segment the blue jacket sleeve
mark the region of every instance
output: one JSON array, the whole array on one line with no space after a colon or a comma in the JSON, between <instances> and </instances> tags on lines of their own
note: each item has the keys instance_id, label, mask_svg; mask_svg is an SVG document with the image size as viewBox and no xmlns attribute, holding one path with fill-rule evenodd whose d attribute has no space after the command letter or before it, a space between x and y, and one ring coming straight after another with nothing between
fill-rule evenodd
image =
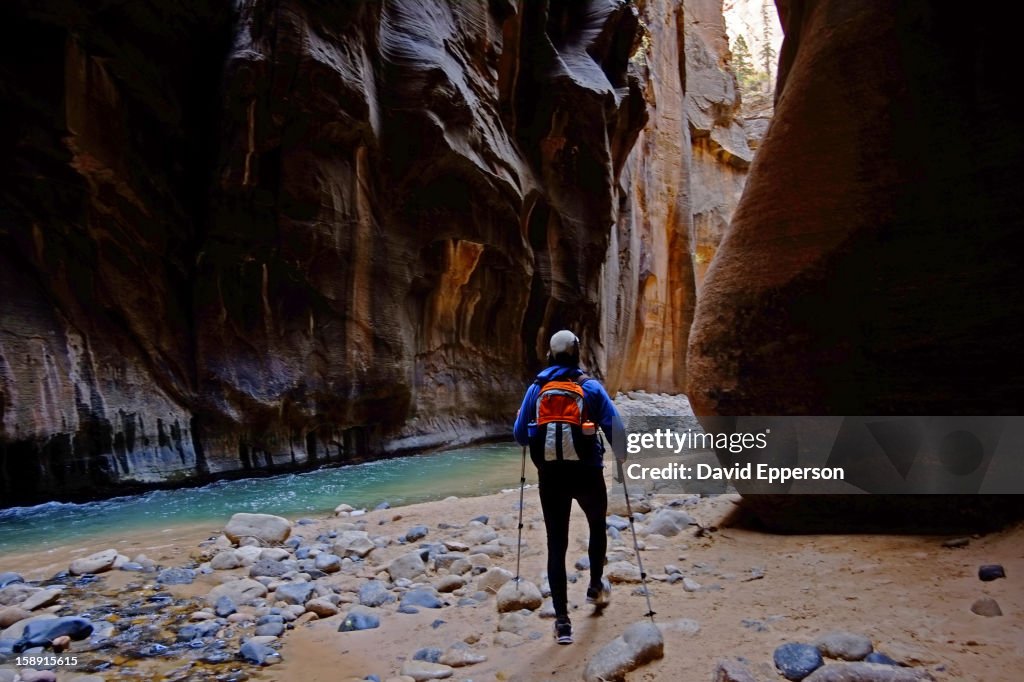
<instances>
[{"instance_id":1,"label":"blue jacket sleeve","mask_svg":"<svg viewBox=\"0 0 1024 682\"><path fill-rule=\"evenodd\" d=\"M513 431L515 440L521 445L525 446L529 443L527 426L535 412L535 403L537 391L537 385L531 384L524 396L522 404L515 421Z\"/></svg>"},{"instance_id":2,"label":"blue jacket sleeve","mask_svg":"<svg viewBox=\"0 0 1024 682\"><path fill-rule=\"evenodd\" d=\"M613 452L618 460L622 461L626 460L625 435L624 425L618 412L603 386L597 380L586 382L585 387L590 399L588 405L591 412L591 417L601 428Z\"/></svg>"}]
</instances>

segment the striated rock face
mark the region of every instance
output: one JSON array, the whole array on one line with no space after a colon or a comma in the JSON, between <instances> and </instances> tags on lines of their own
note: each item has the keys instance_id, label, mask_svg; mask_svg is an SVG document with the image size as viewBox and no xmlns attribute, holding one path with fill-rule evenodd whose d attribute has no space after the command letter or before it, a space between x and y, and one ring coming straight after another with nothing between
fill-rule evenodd
<instances>
[{"instance_id":1,"label":"striated rock face","mask_svg":"<svg viewBox=\"0 0 1024 682\"><path fill-rule=\"evenodd\" d=\"M518 227L533 173L502 120L498 74L505 43L503 24L514 8L410 2L352 3L335 10L300 2L257 2L242 6L226 68L221 143L208 232L196 256L196 351L204 424L200 438L206 451L233 452L244 442L253 465L286 452L296 461L329 459L487 435L498 415L510 413L510 394L520 385L523 349L519 330L530 292L533 257ZM578 125L592 135L606 123L581 114ZM612 33L629 31L604 14L597 22ZM608 57L625 65L629 49ZM220 466L237 467L233 457Z\"/></svg>"},{"instance_id":2,"label":"striated rock face","mask_svg":"<svg viewBox=\"0 0 1024 682\"><path fill-rule=\"evenodd\" d=\"M649 118L625 164L620 180L622 200L604 271L604 334L610 351L600 364L607 369L610 384L624 390L639 386L665 392L682 386L685 380L685 350L695 301L693 268L690 259L692 222L689 205L689 132L686 120L682 57L686 18L678 3L656 0L641 4L647 34L635 63L642 79Z\"/></svg>"},{"instance_id":3,"label":"striated rock face","mask_svg":"<svg viewBox=\"0 0 1024 682\"><path fill-rule=\"evenodd\" d=\"M727 229L741 194L753 154L748 144L748 134L740 114L740 99L735 77L727 66L729 48L720 1L716 0L700 0L685 3L688 30L686 35L685 70L687 80L686 115L692 139L692 154L690 178L694 241L693 245L695 274L698 289Z\"/></svg>"},{"instance_id":4,"label":"striated rock face","mask_svg":"<svg viewBox=\"0 0 1024 682\"><path fill-rule=\"evenodd\" d=\"M728 64L728 46L720 0L681 3L668 0L650 0L638 3L645 30L643 49L634 60L643 85L649 118L623 168L620 181L622 201L605 269L603 338L611 352L602 361L612 387L678 393L685 389L686 353L696 297L704 271L725 230L737 202L752 155L740 115L735 78Z\"/></svg>"},{"instance_id":5,"label":"striated rock face","mask_svg":"<svg viewBox=\"0 0 1024 682\"><path fill-rule=\"evenodd\" d=\"M753 164L742 201L705 280L691 336L688 363L689 395L698 414L1002 414L1017 411L1024 382L1017 359L1024 344L1024 328L1016 322L1024 311L1016 243L1023 222L1016 192L1024 176L1024 133L1006 95L1010 38L986 18L929 2L849 2L817 1L780 3L786 36L781 56L775 117Z\"/></svg>"},{"instance_id":6,"label":"striated rock face","mask_svg":"<svg viewBox=\"0 0 1024 682\"><path fill-rule=\"evenodd\" d=\"M694 297L689 174L691 135L730 168L742 168L729 142L731 98L715 1L682 10L667 0L629 5L615 0L457 3L411 0L328 4L306 0L256 0L244 3L130 3L94 8L63 0L35 3L19 0L1 7L0 101L11 123L0 132L0 316L0 499L9 504L71 494L95 495L112 486L343 460L507 432L525 379L542 364L550 329L571 325L585 341L585 363L615 387L680 390L685 374L684 354ZM690 70L703 75L684 99Z\"/></svg>"}]
</instances>

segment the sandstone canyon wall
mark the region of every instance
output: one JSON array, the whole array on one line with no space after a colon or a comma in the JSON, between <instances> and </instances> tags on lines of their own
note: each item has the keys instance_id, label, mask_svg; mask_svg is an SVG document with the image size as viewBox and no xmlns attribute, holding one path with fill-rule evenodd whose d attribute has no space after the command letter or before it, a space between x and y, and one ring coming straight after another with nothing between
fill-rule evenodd
<instances>
[{"instance_id":1,"label":"sandstone canyon wall","mask_svg":"<svg viewBox=\"0 0 1024 682\"><path fill-rule=\"evenodd\" d=\"M733 199L692 202L690 145L708 187L734 184L748 159L737 144L720 6L715 2L458 2L408 0L350 3L291 0L148 2L95 5L50 0L6 3L0 10L0 98L10 122L0 133L0 287L0 498L7 504L78 494L93 495L127 483L151 483L331 462L506 433L525 380L539 366L550 330L571 325L586 342L586 363L615 387L681 391L695 287L693 213L720 225Z\"/></svg>"},{"instance_id":2,"label":"sandstone canyon wall","mask_svg":"<svg viewBox=\"0 0 1024 682\"><path fill-rule=\"evenodd\" d=\"M685 387L687 346L697 294L706 268L724 234L741 193L746 171L753 156L740 113L740 100L730 65L721 0L693 0L681 3L648 1L638 4L646 31L642 50L634 61L643 87L649 118L625 164L619 183L621 206L605 269L604 338L615 351L614 361L604 362L611 386L625 390L636 388L652 391L681 392Z\"/></svg>"},{"instance_id":3,"label":"sandstone canyon wall","mask_svg":"<svg viewBox=\"0 0 1024 682\"><path fill-rule=\"evenodd\" d=\"M787 3L775 118L754 162L742 202L706 279L694 327L689 358L691 399L706 414L1002 414L1017 410L1023 381L1015 359L1024 343L1024 328L1013 322L1024 307L1015 239L1022 226L1016 191L1023 173L1024 131L1005 95L1008 44L979 17L959 18L953 8L925 2L847 4L824 0Z\"/></svg>"},{"instance_id":4,"label":"sandstone canyon wall","mask_svg":"<svg viewBox=\"0 0 1024 682\"><path fill-rule=\"evenodd\" d=\"M693 325L688 358L689 395L697 412L710 415L973 415L1018 414L1024 381L1019 359L1024 340L1018 238L1024 226L1018 193L1024 179L1024 129L1006 91L1014 82L1011 34L1002 22L943 3L873 1L791 0L779 3L785 35L780 61L775 117L752 166L742 201L706 278ZM974 500L890 500L864 497L849 512L880 512L892 522L916 509L932 515L978 503ZM810 506L790 500L806 518L814 517ZM832 497L816 510L844 506Z\"/></svg>"}]
</instances>

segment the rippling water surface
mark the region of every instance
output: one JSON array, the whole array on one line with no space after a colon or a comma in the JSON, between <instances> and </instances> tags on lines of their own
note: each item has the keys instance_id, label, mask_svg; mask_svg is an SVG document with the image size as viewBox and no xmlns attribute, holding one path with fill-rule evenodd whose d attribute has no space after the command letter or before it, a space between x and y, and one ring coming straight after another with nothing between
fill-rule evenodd
<instances>
[{"instance_id":1,"label":"rippling water surface","mask_svg":"<svg viewBox=\"0 0 1024 682\"><path fill-rule=\"evenodd\" d=\"M220 482L201 487L159 491L80 504L56 503L0 510L0 552L46 549L93 536L115 532L154 529L184 523L224 522L235 512L271 513L293 518L327 513L342 502L358 507L372 508L383 501L393 506L440 499L452 495L463 497L487 494L518 486L521 462L521 449L507 444L491 444L426 455L413 456L295 474ZM535 469L527 462L527 481L536 482Z\"/></svg>"}]
</instances>

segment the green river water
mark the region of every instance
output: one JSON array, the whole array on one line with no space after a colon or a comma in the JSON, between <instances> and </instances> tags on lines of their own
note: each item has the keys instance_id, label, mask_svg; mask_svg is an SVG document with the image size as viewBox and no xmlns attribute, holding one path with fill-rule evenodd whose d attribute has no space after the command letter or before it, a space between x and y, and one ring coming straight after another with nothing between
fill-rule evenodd
<instances>
[{"instance_id":1,"label":"green river water","mask_svg":"<svg viewBox=\"0 0 1024 682\"><path fill-rule=\"evenodd\" d=\"M235 512L274 513L291 519L329 513L341 502L371 509L384 501L393 506L441 499L453 495L462 497L483 495L518 486L522 451L512 444L487 444L431 454L391 459L296 474L218 482L201 487L159 491L80 504L56 503L0 510L0 556L8 552L43 550L90 537L120 532L154 530L173 525L210 522L223 523ZM536 470L527 462L527 482L536 482Z\"/></svg>"}]
</instances>

